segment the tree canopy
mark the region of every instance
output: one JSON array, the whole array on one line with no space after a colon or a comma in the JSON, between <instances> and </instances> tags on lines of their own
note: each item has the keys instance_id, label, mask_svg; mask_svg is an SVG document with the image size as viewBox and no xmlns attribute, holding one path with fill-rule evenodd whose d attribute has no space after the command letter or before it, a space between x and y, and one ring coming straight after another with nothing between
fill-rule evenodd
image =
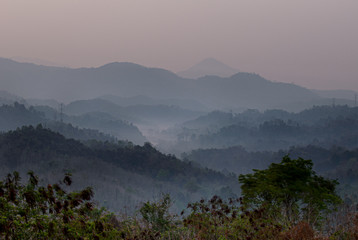
<instances>
[{"instance_id":1,"label":"tree canopy","mask_svg":"<svg viewBox=\"0 0 358 240\"><path fill-rule=\"evenodd\" d=\"M291 160L289 156L285 156L280 163L273 163L265 170L254 170L254 173L239 176L239 182L243 185L241 186L244 203L251 208L265 207L272 210L286 223L294 223L303 220L316 225L322 217L331 210L336 205L342 201L336 192L336 188L338 181L325 178L317 175L313 168L313 164L311 160L307 160L300 158Z\"/></svg>"}]
</instances>

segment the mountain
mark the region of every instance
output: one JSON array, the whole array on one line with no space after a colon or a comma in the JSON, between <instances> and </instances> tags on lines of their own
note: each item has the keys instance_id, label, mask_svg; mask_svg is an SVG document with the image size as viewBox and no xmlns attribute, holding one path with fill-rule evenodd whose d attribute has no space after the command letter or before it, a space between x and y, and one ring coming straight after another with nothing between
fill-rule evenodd
<instances>
[{"instance_id":1,"label":"mountain","mask_svg":"<svg viewBox=\"0 0 358 240\"><path fill-rule=\"evenodd\" d=\"M75 69L56 67L41 66L28 63L19 63L8 59L0 58L0 88L26 98L55 99L59 101L67 102L79 99L87 99L110 94L124 96L147 95L150 97L159 96L166 98L172 98L179 95L187 90L184 83L189 81L180 78L173 73L163 69L151 68L147 68L136 64L124 62L122 63L112 63L96 68L81 68Z\"/></svg>"},{"instance_id":2,"label":"mountain","mask_svg":"<svg viewBox=\"0 0 358 240\"><path fill-rule=\"evenodd\" d=\"M212 106L217 109L223 108L224 105L227 109L231 109L235 111L241 111L248 108L259 109L268 109L279 105L305 101L310 101L319 99L318 95L305 88L292 84L288 83L274 82L267 80L259 75L254 73L248 73L240 72L228 78L222 78L215 76L206 76L195 81L198 90L196 94L201 98L203 103L209 106Z\"/></svg>"},{"instance_id":3,"label":"mountain","mask_svg":"<svg viewBox=\"0 0 358 240\"><path fill-rule=\"evenodd\" d=\"M292 103L312 101L320 98L317 94L305 88L293 84L285 83L271 82L256 74L250 73L237 73L230 77L206 76L196 80L182 78L167 70L155 68L149 68L131 63L112 63L96 68L80 68L76 69L40 66L27 63L20 63L7 59L0 58L0 89L5 90L26 98L51 99L64 102L68 102L80 99L92 99L100 96L109 95L128 97L144 95L150 98L167 99L190 99L201 103L211 109L227 109L241 110L249 108L265 109L284 104L288 105Z\"/></svg>"},{"instance_id":4,"label":"mountain","mask_svg":"<svg viewBox=\"0 0 358 240\"><path fill-rule=\"evenodd\" d=\"M229 77L233 75L238 72L240 71L238 70L233 68L213 58L207 58L186 70L176 73L180 76L184 78L190 78L195 79L209 75L213 75L221 77Z\"/></svg>"}]
</instances>

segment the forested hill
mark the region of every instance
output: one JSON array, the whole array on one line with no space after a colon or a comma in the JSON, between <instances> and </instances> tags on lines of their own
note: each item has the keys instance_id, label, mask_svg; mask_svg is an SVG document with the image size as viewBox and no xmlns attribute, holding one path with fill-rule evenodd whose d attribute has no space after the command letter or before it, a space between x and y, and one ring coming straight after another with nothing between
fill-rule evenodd
<instances>
[{"instance_id":1,"label":"forested hill","mask_svg":"<svg viewBox=\"0 0 358 240\"><path fill-rule=\"evenodd\" d=\"M358 148L358 107L350 107L346 105L344 106L318 106L296 113L292 113L281 110L269 110L261 112L257 110L248 110L238 114L219 112L214 112L183 124L181 128L177 133L178 144L172 149L184 149L187 151L197 148L223 148L236 146L240 145L251 151L258 151L267 150L276 151L280 149L287 149L292 146L296 146L315 145L328 148L334 145L343 146L349 148Z\"/></svg>"},{"instance_id":2,"label":"forested hill","mask_svg":"<svg viewBox=\"0 0 358 240\"><path fill-rule=\"evenodd\" d=\"M93 142L88 146L76 140L68 139L39 125L35 127L30 126L5 133L0 135L0 163L3 167L2 174L14 170L26 171L31 169L42 174L53 172L61 173L67 169L71 169L80 177L92 175L91 181L94 186L104 185L108 189L115 183L114 188L123 187L130 187L132 193L125 192L126 197L138 199L148 197L156 191L171 189L181 196L179 203L190 200L196 194L220 193L220 189L233 185L233 188L237 187L237 178L229 177L212 170L195 167L191 163L178 160L175 156L162 154L148 143L143 146L138 146L128 143ZM142 179L147 184L152 182L152 186L147 189L141 189L145 184L139 183ZM115 206L113 196L107 196L106 201ZM119 179L121 185L117 186ZM157 186L163 185L162 189ZM81 184L86 185L82 180ZM124 203L117 203L119 206ZM112 179L110 183L107 179ZM154 190L154 186L159 189Z\"/></svg>"},{"instance_id":3,"label":"forested hill","mask_svg":"<svg viewBox=\"0 0 358 240\"><path fill-rule=\"evenodd\" d=\"M35 125L41 124L51 129L56 132L60 133L68 138L71 138L84 141L95 139L105 141L114 141L115 138L100 132L96 130L90 129L85 129L76 127L69 123L65 123L58 121L49 120L44 113L36 110L36 108L32 107L27 108L22 104L16 102L11 105L4 105L0 106L0 131L5 132L10 130L14 130L19 127L26 125Z\"/></svg>"},{"instance_id":4,"label":"forested hill","mask_svg":"<svg viewBox=\"0 0 358 240\"><path fill-rule=\"evenodd\" d=\"M127 144L104 142L92 142L89 147L80 142L73 139L67 139L60 134L45 128L40 124L36 127L30 126L25 126L19 129L5 133L0 136L0 142L1 160L10 165L14 165L14 163L21 164L21 162L31 161L35 163L38 161L32 157L38 154L37 159L42 160L44 154L71 157L97 158L98 160L113 163L126 170L153 177L157 177L165 171L165 175L161 176L162 180L174 181L181 177L186 178L195 177L203 181L226 181L225 176L209 169L200 169L192 166L190 162L185 162L181 161L172 155L167 155L163 154L154 148L148 143L143 146L135 145L128 143ZM26 153L31 152L31 154Z\"/></svg>"},{"instance_id":5,"label":"forested hill","mask_svg":"<svg viewBox=\"0 0 358 240\"><path fill-rule=\"evenodd\" d=\"M42 124L48 128L60 133L68 138L73 138L79 140L90 140L113 141L115 137L121 140L127 140L139 144L143 144L146 139L140 132L137 127L125 121L102 114L90 113L77 116L73 116L62 114L63 121L52 120L54 116L60 115L56 110L46 106L26 107L22 104L16 102L13 104L0 106L0 131L9 131L25 125L33 125Z\"/></svg>"},{"instance_id":6,"label":"forested hill","mask_svg":"<svg viewBox=\"0 0 358 240\"><path fill-rule=\"evenodd\" d=\"M16 102L14 104L10 105L4 105L0 106L0 131L5 131L13 129L17 129L15 128L25 125L35 125L41 122L45 122L46 120L45 116L31 107L27 108L23 105Z\"/></svg>"}]
</instances>

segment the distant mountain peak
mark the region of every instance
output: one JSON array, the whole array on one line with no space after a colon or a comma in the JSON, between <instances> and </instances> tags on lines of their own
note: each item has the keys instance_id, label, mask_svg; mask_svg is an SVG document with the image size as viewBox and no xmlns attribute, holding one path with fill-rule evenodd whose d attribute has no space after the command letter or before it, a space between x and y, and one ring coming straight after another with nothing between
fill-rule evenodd
<instances>
[{"instance_id":1,"label":"distant mountain peak","mask_svg":"<svg viewBox=\"0 0 358 240\"><path fill-rule=\"evenodd\" d=\"M133 63L129 62L110 62L112 63L108 63L97 68L100 68L98 69L113 68L118 68L122 67L126 68L130 67L135 68L145 68L145 67L138 64Z\"/></svg>"},{"instance_id":2,"label":"distant mountain peak","mask_svg":"<svg viewBox=\"0 0 358 240\"><path fill-rule=\"evenodd\" d=\"M216 64L225 65L225 64L218 60L214 58L209 58L211 57L204 59L202 61L197 64L197 65L204 64Z\"/></svg>"},{"instance_id":3,"label":"distant mountain peak","mask_svg":"<svg viewBox=\"0 0 358 240\"><path fill-rule=\"evenodd\" d=\"M209 75L212 75L222 77L229 77L238 72L240 71L234 68L233 68L214 58L207 58L205 59L186 70L176 73L180 76L186 78L193 78L195 79Z\"/></svg>"}]
</instances>

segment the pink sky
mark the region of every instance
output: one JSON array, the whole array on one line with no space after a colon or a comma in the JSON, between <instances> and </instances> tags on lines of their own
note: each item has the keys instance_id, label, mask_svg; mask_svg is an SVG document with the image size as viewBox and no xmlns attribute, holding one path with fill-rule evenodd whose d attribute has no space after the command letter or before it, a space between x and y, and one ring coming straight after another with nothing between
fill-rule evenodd
<instances>
[{"instance_id":1,"label":"pink sky","mask_svg":"<svg viewBox=\"0 0 358 240\"><path fill-rule=\"evenodd\" d=\"M321 89L350 89L358 91L358 0L352 0L130 0L0 0L0 57L10 58L17 56L42 59L71 67L96 66L115 61L129 61L148 66L165 68L175 72L185 69L207 57L212 57L243 71L255 72L272 81L291 82L307 87Z\"/></svg>"}]
</instances>

